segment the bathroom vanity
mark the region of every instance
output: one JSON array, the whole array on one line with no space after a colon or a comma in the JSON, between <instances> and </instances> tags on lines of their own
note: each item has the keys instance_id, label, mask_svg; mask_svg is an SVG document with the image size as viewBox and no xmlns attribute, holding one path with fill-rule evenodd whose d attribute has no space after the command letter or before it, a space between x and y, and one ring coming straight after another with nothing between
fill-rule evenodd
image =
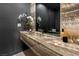
<instances>
[{"instance_id":1,"label":"bathroom vanity","mask_svg":"<svg viewBox=\"0 0 79 59\"><path fill-rule=\"evenodd\" d=\"M45 34L44 34L40 32L32 31L34 32L21 31L20 33L21 35L21 39L25 44L29 46L31 50L39 56L78 56L79 54L79 46L73 43L66 43L62 42L61 38L56 36Z\"/></svg>"}]
</instances>

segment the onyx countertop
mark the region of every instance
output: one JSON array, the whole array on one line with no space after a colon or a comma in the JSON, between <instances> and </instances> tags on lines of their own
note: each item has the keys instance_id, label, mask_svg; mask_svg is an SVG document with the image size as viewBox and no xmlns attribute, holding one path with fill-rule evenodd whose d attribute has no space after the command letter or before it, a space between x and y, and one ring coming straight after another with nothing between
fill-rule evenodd
<instances>
[{"instance_id":1,"label":"onyx countertop","mask_svg":"<svg viewBox=\"0 0 79 59\"><path fill-rule=\"evenodd\" d=\"M21 31L20 34L21 32L21 37L26 37L26 38L22 40L27 40L27 36L28 37L32 40L36 42L37 42L43 46L44 46L48 49L55 52L56 52L57 55L65 56L78 56L79 54L79 45L77 45L73 43L72 44L70 43L66 43L62 42L61 38L56 36L45 34L40 33L42 32L35 32L37 31L30 33L32 32ZM27 44L27 41L26 42ZM52 52L52 53L53 53L54 52ZM58 53L59 54L57 54L57 53Z\"/></svg>"}]
</instances>

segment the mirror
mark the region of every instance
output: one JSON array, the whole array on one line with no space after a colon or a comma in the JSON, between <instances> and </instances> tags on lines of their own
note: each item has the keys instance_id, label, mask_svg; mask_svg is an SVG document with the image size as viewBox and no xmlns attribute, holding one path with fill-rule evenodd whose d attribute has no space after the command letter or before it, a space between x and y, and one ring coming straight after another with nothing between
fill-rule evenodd
<instances>
[{"instance_id":1,"label":"mirror","mask_svg":"<svg viewBox=\"0 0 79 59\"><path fill-rule=\"evenodd\" d=\"M58 3L37 3L36 6L36 31L40 31L41 32L55 35L59 35L60 33L60 4Z\"/></svg>"}]
</instances>

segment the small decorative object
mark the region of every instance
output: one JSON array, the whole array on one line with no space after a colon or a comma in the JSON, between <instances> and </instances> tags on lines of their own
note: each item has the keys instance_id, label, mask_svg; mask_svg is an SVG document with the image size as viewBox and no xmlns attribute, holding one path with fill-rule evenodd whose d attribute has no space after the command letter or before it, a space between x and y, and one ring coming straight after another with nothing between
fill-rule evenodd
<instances>
[{"instance_id":1,"label":"small decorative object","mask_svg":"<svg viewBox=\"0 0 79 59\"><path fill-rule=\"evenodd\" d=\"M19 23L18 22L17 27L21 27L21 23Z\"/></svg>"},{"instance_id":2,"label":"small decorative object","mask_svg":"<svg viewBox=\"0 0 79 59\"><path fill-rule=\"evenodd\" d=\"M37 19L38 26L40 27L40 23L42 20L40 16L38 16Z\"/></svg>"},{"instance_id":3,"label":"small decorative object","mask_svg":"<svg viewBox=\"0 0 79 59\"><path fill-rule=\"evenodd\" d=\"M30 16L27 17L27 23L26 21L25 26L28 31L32 31L34 27L34 21L32 17Z\"/></svg>"},{"instance_id":4,"label":"small decorative object","mask_svg":"<svg viewBox=\"0 0 79 59\"><path fill-rule=\"evenodd\" d=\"M75 43L79 45L79 38L78 36L75 40Z\"/></svg>"},{"instance_id":5,"label":"small decorative object","mask_svg":"<svg viewBox=\"0 0 79 59\"><path fill-rule=\"evenodd\" d=\"M37 22L41 22L41 20L42 20L40 16L37 17Z\"/></svg>"}]
</instances>

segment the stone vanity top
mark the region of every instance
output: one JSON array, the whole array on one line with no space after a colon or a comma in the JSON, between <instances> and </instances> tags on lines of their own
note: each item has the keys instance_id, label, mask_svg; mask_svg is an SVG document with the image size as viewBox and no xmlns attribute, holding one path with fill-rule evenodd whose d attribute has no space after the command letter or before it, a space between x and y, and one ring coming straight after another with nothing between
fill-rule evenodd
<instances>
[{"instance_id":1,"label":"stone vanity top","mask_svg":"<svg viewBox=\"0 0 79 59\"><path fill-rule=\"evenodd\" d=\"M74 44L70 43L66 43L62 42L60 37L55 36L46 34L42 34L41 32L36 32L36 31L31 33L31 32L22 31L20 32L22 37L24 36L29 37L36 42L37 42L48 48L49 50L54 51L59 54L65 56L78 56L79 54L79 45ZM26 38L26 40L27 40L27 39Z\"/></svg>"}]
</instances>

